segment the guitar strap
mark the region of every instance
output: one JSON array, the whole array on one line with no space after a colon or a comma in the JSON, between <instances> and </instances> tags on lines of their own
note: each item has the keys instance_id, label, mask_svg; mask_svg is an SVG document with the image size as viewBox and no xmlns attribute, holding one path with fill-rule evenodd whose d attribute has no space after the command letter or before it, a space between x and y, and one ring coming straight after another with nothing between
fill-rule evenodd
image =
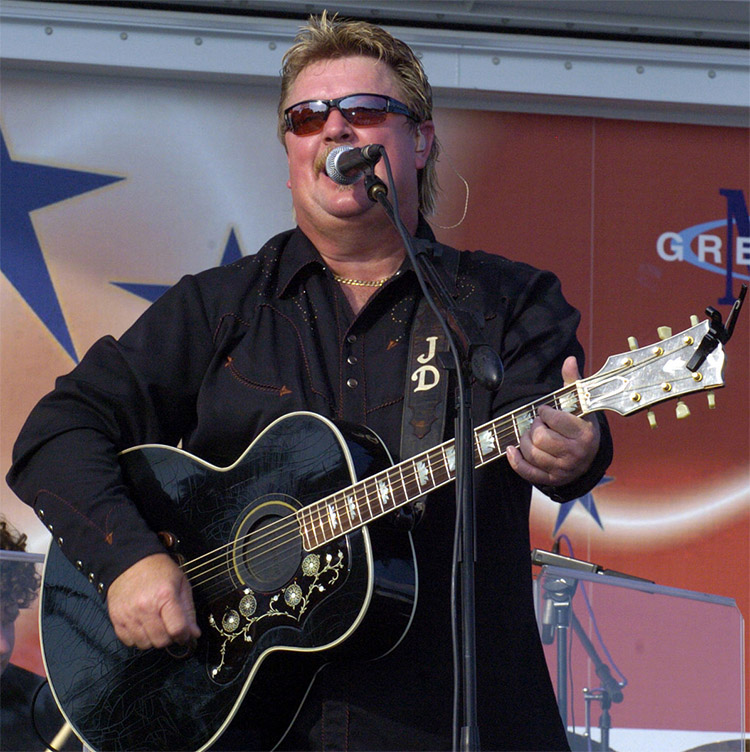
<instances>
[{"instance_id":1,"label":"guitar strap","mask_svg":"<svg viewBox=\"0 0 750 752\"><path fill-rule=\"evenodd\" d=\"M400 448L400 461L406 460L443 442L446 415L449 373L440 366L438 354L447 351L447 339L436 316L423 296L419 303L411 331L404 392ZM431 242L433 260L436 268L451 289L455 289L460 256L458 251L447 246ZM402 521L412 526L420 519L424 511L424 500L418 500L405 508L400 516Z\"/></svg>"}]
</instances>

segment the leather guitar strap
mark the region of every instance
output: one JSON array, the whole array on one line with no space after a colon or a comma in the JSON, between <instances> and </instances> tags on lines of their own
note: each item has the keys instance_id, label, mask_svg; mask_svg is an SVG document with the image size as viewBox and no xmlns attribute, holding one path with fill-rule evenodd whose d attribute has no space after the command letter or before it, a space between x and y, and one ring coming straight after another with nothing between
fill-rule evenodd
<instances>
[{"instance_id":1,"label":"leather guitar strap","mask_svg":"<svg viewBox=\"0 0 750 752\"><path fill-rule=\"evenodd\" d=\"M443 441L446 415L449 374L441 367L437 357L439 353L447 351L447 339L432 309L423 296L419 303L411 332L405 384L402 417L400 452L401 461L434 447ZM433 262L451 288L455 288L459 263L459 252L452 248L431 242L433 250ZM413 525L425 510L421 500L404 508L401 521Z\"/></svg>"}]
</instances>

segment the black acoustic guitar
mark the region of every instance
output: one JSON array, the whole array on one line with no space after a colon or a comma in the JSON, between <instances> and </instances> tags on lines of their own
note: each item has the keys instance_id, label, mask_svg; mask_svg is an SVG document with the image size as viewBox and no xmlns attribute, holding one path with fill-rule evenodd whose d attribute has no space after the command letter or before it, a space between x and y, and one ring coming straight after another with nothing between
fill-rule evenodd
<instances>
[{"instance_id":1,"label":"black acoustic guitar","mask_svg":"<svg viewBox=\"0 0 750 752\"><path fill-rule=\"evenodd\" d=\"M41 614L43 656L55 699L76 733L91 749L129 752L219 749L241 726L242 750L267 750L277 745L294 717L318 669L331 660L382 655L394 647L408 628L415 604L416 568L409 532L379 531L375 520L455 479L454 442L447 442L393 466L381 441L367 428L339 424L309 412L286 415L269 426L233 465L220 469L172 446L149 445L132 448L121 455L122 466L141 512L153 530L159 532L191 582L202 636L191 648L137 650L125 647L116 637L105 606L93 585L52 544L44 568ZM579 415L607 408L624 415L684 394L723 386L724 351L720 342L697 358L702 364L686 368L710 333L708 320L654 345L611 357L599 372L475 429L475 465L495 461L518 442L543 403Z\"/></svg>"}]
</instances>

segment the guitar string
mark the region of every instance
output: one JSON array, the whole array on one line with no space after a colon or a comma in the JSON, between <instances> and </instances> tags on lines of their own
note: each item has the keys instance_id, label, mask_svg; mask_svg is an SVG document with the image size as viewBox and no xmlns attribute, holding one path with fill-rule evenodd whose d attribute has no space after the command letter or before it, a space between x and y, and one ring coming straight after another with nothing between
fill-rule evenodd
<instances>
[{"instance_id":1,"label":"guitar string","mask_svg":"<svg viewBox=\"0 0 750 752\"><path fill-rule=\"evenodd\" d=\"M346 490L339 490L325 499L309 505L275 523L270 524L198 557L183 565L189 578L195 578L195 585L201 586L224 574L223 561L232 548L250 543L252 538L259 538L251 543L256 547L243 551L243 556L246 561L251 557L255 561L261 556L278 565L278 558L273 556L274 552L297 538L304 539L299 531L301 522L298 516L300 512L309 512L309 524L314 528L316 524L312 519L316 511L318 518L317 527L323 534L323 543L316 543L312 550L334 539L326 537L324 528L325 510L326 506L334 506L337 515L342 519L347 507ZM545 398L524 406L475 430L474 438L475 461L479 464L496 459L504 455L508 446L516 442L504 443L507 438L517 439L517 416L527 413L536 414L539 406L560 404L559 397L577 392L577 383L563 387ZM367 489L368 485L373 486L380 480L386 479L390 481L390 474L397 469L401 475L403 484L404 467L410 465L409 480L419 488L415 464L417 458L412 458L412 462L401 463L356 484L363 489L366 503L370 506L369 498L372 491ZM624 364L602 376L595 375L583 381L595 388L608 381L615 375L633 368L633 364ZM491 431L494 435L493 450L483 457L480 447L481 434ZM420 489L415 497L408 496L398 506L422 495L453 479L453 471L448 470L448 476L446 480L429 488ZM432 466L433 462L432 454L440 454L452 442L448 442L424 453L421 457ZM664 353L654 352L651 357L636 365L639 369L662 357ZM201 582L196 581L199 575L209 575L218 569L219 573ZM262 542L263 534L277 536L266 542ZM381 515L386 511L373 515L370 507L371 520ZM644 387L646 388L658 386L654 383ZM204 567L220 562L210 569ZM332 533L333 529L329 519L328 523ZM374 501L380 504L378 495ZM198 562L202 559L207 559L202 564ZM186 565L195 565L189 570ZM357 496L356 490L352 495ZM189 574L198 570L194 575Z\"/></svg>"},{"instance_id":2,"label":"guitar string","mask_svg":"<svg viewBox=\"0 0 750 752\"><path fill-rule=\"evenodd\" d=\"M328 521L328 516L324 513L329 505L335 505L339 515L347 509L346 497L351 496L346 489L340 489L328 497L300 509L295 514L291 514L276 523L271 523L258 530L253 531L214 550L201 555L184 564L185 572L190 574L196 567L213 561L201 562L201 560L218 553L226 552L234 546L246 544L252 537L259 538L254 543L261 543L253 549L245 550L245 554L254 554L279 540L285 540L278 536L266 542L261 541L263 533L272 534L294 531L295 536L299 536L299 520L297 516L300 513L306 514L313 526L317 524L312 520L316 512L318 517L317 526L322 532L324 521ZM392 467L354 485L361 487L362 493L353 492L356 497L364 497L359 506L369 502L377 492L375 487L379 478L393 471ZM412 470L414 485L418 487L414 470ZM439 453L439 448L433 448L429 453ZM282 530L284 526L289 527L287 531ZM195 565L191 570L187 565ZM379 515L372 515L372 519Z\"/></svg>"},{"instance_id":3,"label":"guitar string","mask_svg":"<svg viewBox=\"0 0 750 752\"><path fill-rule=\"evenodd\" d=\"M278 565L278 558L272 554L280 548L289 544L297 538L303 538L299 532L299 521L296 514L292 514L275 523L271 523L257 531L253 531L235 541L231 541L216 549L186 563L183 567L186 574L197 586L206 585L212 578L199 582L196 578L200 575L209 575L219 570L214 576L220 576L224 574L225 555L215 555L223 550L223 554L229 554L232 549L243 547L254 538L259 538L252 541L255 547L241 552L245 561L252 559L256 565L259 559L264 557L274 564ZM325 499L307 506L302 509L318 511L319 527L324 534L324 542L328 542L325 538L325 531L323 527L323 515L324 507L330 505L334 506L339 517L346 509L346 499L337 499L336 496L345 495L342 490ZM375 503L382 505L377 490L377 482L392 473L393 467L362 481L365 499L369 507L369 498L372 492L376 494ZM544 399L520 409L516 412L536 412L536 407L545 404L553 404L556 396L563 392L574 390L570 387L564 388ZM499 457L505 453L494 421L490 423L476 431L481 432L494 429L496 446L493 453ZM478 451L479 439L475 432L475 460L483 461L482 453ZM441 454L446 445L441 445L425 453L425 460L431 454ZM515 428L505 431L503 438L516 436ZM447 478L441 484L452 480L454 471L448 470ZM208 556L214 557L196 566L197 561ZM420 491L419 496L437 487L435 485L431 488ZM275 534L275 537L265 542L261 539ZM412 472L416 484L416 469L412 467ZM506 422L511 422L512 415L506 416ZM371 520L380 515L373 515L370 507ZM205 566L217 563L211 570ZM368 491L367 485L376 487ZM194 565L191 570L187 564ZM196 568L200 570L192 575Z\"/></svg>"},{"instance_id":4,"label":"guitar string","mask_svg":"<svg viewBox=\"0 0 750 752\"><path fill-rule=\"evenodd\" d=\"M231 541L216 550L203 555L183 565L188 576L199 567L224 558L223 556L202 562L197 566L188 567L205 558L221 552L225 554L238 546L245 546L244 557L257 557L258 553L270 553L300 536L298 514L291 514L281 520L249 533L235 541ZM339 519L344 519L346 515L348 497L354 495L358 499L361 509L366 503L369 508L371 520L379 515L373 514L371 504L380 504L377 486L379 480L394 469L390 468L365 480L360 483L361 492L348 493L341 489L325 499L298 510L306 515L309 520L306 526L316 526L325 535L325 522L334 531L327 512L329 506L334 506ZM411 481L413 489L420 489L416 477L416 471L412 468L410 476L405 482ZM420 490L413 496L407 495L406 501L423 494L426 490ZM435 448L429 453L440 454L439 450ZM249 541L254 547L246 549ZM313 520L317 513L318 521ZM449 474L446 481L451 479ZM323 543L328 542L324 537Z\"/></svg>"},{"instance_id":5,"label":"guitar string","mask_svg":"<svg viewBox=\"0 0 750 752\"><path fill-rule=\"evenodd\" d=\"M284 519L248 534L237 540L223 545L224 555L211 559L203 564L196 574L191 574L197 567L190 569L186 566L195 562L187 562L184 566L186 572L197 585L205 584L211 579L210 574L218 572L217 576L222 576L225 572L224 565L232 549L255 538L252 542L255 546L242 552L244 560L253 559L254 570L260 574L258 564L264 558L273 566L278 566L278 557L273 556L275 551L301 537L299 533L299 525L295 515L290 515ZM340 518L344 514L347 507L346 497L352 495L339 491L324 501L320 501L299 511L305 511L313 526L317 525L324 535L323 512L326 506L334 505ZM364 480L361 485L362 493L354 494L360 498L361 506L373 498L377 491L377 476ZM412 468L412 488L419 488L415 472ZM205 566L218 561L220 563L211 570ZM276 536L258 545L259 541L272 535ZM209 579L197 580L200 575L208 575ZM425 491L406 498L415 498ZM313 520L317 511L318 521ZM439 452L431 450L434 455ZM293 555L299 557L294 550ZM451 479L449 474L446 480ZM328 542L331 538L322 542Z\"/></svg>"},{"instance_id":6,"label":"guitar string","mask_svg":"<svg viewBox=\"0 0 750 752\"><path fill-rule=\"evenodd\" d=\"M284 524L295 515L289 515L289 517L268 525L245 536L241 540L246 541L254 537L262 538L264 533L277 535L264 545L257 546L249 552L253 555L253 564L252 569L258 574L262 576L261 566L264 559L273 567L278 566L280 559L274 552L301 537L299 533L299 527L294 520L287 525ZM215 558L207 563L221 562L211 570L204 566L197 574L208 575L219 570L218 576L224 574L223 563L231 553L231 549L236 546L234 542L223 545L225 555ZM351 495L337 492L327 506L336 505L338 515L344 515L347 506L346 497ZM364 493L359 496L371 497L376 492L374 479L368 479L362 484ZM295 550L288 553L281 561L294 557L299 558L298 552ZM318 509L318 526L322 528L322 518ZM414 477L411 485L415 488L419 487ZM201 585L206 583L210 580L204 580L199 583L196 578L195 584ZM407 498L416 498L417 493L414 497L408 494ZM309 506L300 511L311 509ZM314 514L307 515L312 519ZM193 570L186 570L188 573ZM286 532L282 529L286 527Z\"/></svg>"},{"instance_id":7,"label":"guitar string","mask_svg":"<svg viewBox=\"0 0 750 752\"><path fill-rule=\"evenodd\" d=\"M258 558L258 551L267 558L282 546L287 545L296 538L300 537L297 514L286 517L278 523L272 523L258 531L254 531L240 539L227 543L222 547L186 563L185 567L224 549L224 554L228 554L231 549L254 537L262 539L264 533L277 536L268 542L256 545L254 549L243 552L247 561L248 556ZM475 436L475 459L480 463L504 454L506 449L502 439L516 436L516 429L506 430L503 436L498 431L498 421L502 423L503 417L477 429ZM324 517L322 513L324 506L334 505L339 516L346 508L346 499L343 500L344 507L342 511L342 499L335 497L346 496L345 491L340 491L330 497L303 508L303 510L318 511L318 526L325 535L322 524ZM543 404L553 404L558 396L575 390L575 385L563 388L543 399L519 409L514 413L533 412ZM453 471L449 470L446 478L438 484L434 484L431 488L421 488L416 477L416 470L412 461L409 481L420 490L413 496L407 496L406 502L410 498L416 498L453 479ZM223 566L226 556L218 556L203 563L204 568L192 577L197 578L200 574L209 575L219 569L218 577L226 573ZM483 457L479 447L479 434L491 429L495 435L495 446L492 455ZM391 474L394 468L389 469L367 479L362 483L365 499L369 505L369 498L373 492L377 493L376 489L366 487L376 485L377 481ZM432 455L441 455L448 444L430 449L424 456L425 460L429 460L430 467L434 464ZM505 423L512 423L513 413L505 417ZM213 569L207 569L204 565L219 562ZM195 582L199 585L210 582L210 578L201 582ZM278 558L268 559L278 565ZM195 565L192 570L185 568L188 574L196 569ZM370 507L371 519L380 515L373 515ZM313 513L308 516L312 521ZM287 531L282 530L286 525ZM441 464L445 464L444 458Z\"/></svg>"},{"instance_id":8,"label":"guitar string","mask_svg":"<svg viewBox=\"0 0 750 752\"><path fill-rule=\"evenodd\" d=\"M487 461L491 459L495 459L495 454L499 457L505 453L505 446L502 440L508 437L516 437L516 429L506 430L503 435L498 432L498 421L489 423L477 430L475 437L475 458L481 464L483 460ZM258 550L268 558L268 555L272 553L283 545L288 543L296 537L300 537L298 532L291 536L284 537L279 535L269 542L275 544L271 547L267 546L256 546L255 551L249 552L256 554L256 560ZM491 430L495 433L495 446L492 455L483 457L479 448L479 433ZM562 394L574 391L574 387L565 387L547 398L531 404L524 407L515 412L519 413L528 412L534 413L538 407L544 404L554 404L555 398ZM319 523L322 523L323 518L320 507L327 505L335 505L339 514L342 512L341 505L341 499L336 499L335 496L346 495L341 491L325 501L320 501L303 509L307 510L316 507L318 512ZM393 467L366 480L363 484L365 488L365 495L366 501L370 496L373 491L367 489L368 482L371 487L376 484L380 476L389 474L393 471ZM453 479L452 471L448 471L447 477L443 480L429 488L422 489L413 497L406 498L415 498ZM254 533L270 530L274 533L279 532L288 518L284 518L284 520L279 523L269 525L259 531L254 531ZM429 455L442 454L447 445L443 445L434 448L425 454L425 460ZM416 479L416 472L413 463L410 474L412 483L419 487L419 483ZM234 546L236 542L230 542L223 547L227 550ZM220 571L218 577L225 573L220 564L218 567L214 567L214 571L218 568ZM512 414L505 417L505 423L511 423ZM278 557L274 557L271 561L278 565ZM209 575L212 570L206 569L203 573ZM299 529L295 519L291 524ZM250 533L245 539L252 537ZM498 420L503 423L503 418ZM209 580L204 580L203 585ZM444 459L441 464L445 464ZM295 551L294 556L298 556ZM431 460L430 465L434 464ZM372 516L371 508L370 512Z\"/></svg>"}]
</instances>

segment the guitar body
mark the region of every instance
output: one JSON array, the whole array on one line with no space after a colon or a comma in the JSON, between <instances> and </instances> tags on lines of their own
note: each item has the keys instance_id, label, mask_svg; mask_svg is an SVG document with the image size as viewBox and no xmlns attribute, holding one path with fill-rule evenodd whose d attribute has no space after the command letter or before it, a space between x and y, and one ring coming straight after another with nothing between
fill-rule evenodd
<instances>
[{"instance_id":1,"label":"guitar body","mask_svg":"<svg viewBox=\"0 0 750 752\"><path fill-rule=\"evenodd\" d=\"M44 661L57 703L78 735L94 750L203 750L236 737L244 750L271 750L285 734L321 665L351 655L376 658L394 647L408 628L415 604L416 570L410 535L395 528L362 527L312 550L303 548L296 511L391 464L381 440L364 427L340 426L311 413L295 413L279 419L263 432L236 463L227 468L216 468L180 450L157 445L137 447L120 455L124 472L145 520L165 541L191 581L202 636L191 649L140 650L125 647L116 637L104 603L93 585L52 545L45 561L40 619ZM274 532L272 539L263 529L270 523Z\"/></svg>"}]
</instances>

